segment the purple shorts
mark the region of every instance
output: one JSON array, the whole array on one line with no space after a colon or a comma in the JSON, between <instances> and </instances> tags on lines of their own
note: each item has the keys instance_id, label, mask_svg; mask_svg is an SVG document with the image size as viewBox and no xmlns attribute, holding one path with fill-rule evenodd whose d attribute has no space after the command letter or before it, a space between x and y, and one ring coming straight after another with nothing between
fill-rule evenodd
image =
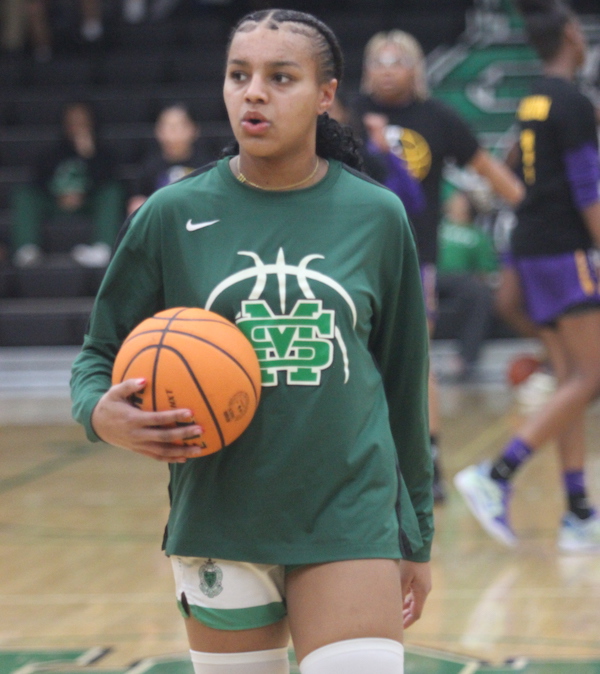
<instances>
[{"instance_id":1,"label":"purple shorts","mask_svg":"<svg viewBox=\"0 0 600 674\"><path fill-rule=\"evenodd\" d=\"M435 321L437 314L437 301L436 280L437 276L435 264L431 263L420 264L421 280L427 319L431 321Z\"/></svg>"},{"instance_id":2,"label":"purple shorts","mask_svg":"<svg viewBox=\"0 0 600 674\"><path fill-rule=\"evenodd\" d=\"M520 279L528 314L535 323L542 325L552 324L560 317L576 307L589 306L597 306L600 310L600 293L598 269L592 251L578 250L570 253L556 255L515 258L515 263Z\"/></svg>"},{"instance_id":3,"label":"purple shorts","mask_svg":"<svg viewBox=\"0 0 600 674\"><path fill-rule=\"evenodd\" d=\"M500 264L502 268L515 268L516 264L516 259L510 251L505 251L499 255Z\"/></svg>"}]
</instances>

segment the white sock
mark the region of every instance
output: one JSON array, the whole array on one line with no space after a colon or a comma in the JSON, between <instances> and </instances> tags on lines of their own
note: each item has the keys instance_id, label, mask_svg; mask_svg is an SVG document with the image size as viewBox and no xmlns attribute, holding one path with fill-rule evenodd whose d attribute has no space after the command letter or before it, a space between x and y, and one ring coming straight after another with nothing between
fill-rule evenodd
<instances>
[{"instance_id":1,"label":"white sock","mask_svg":"<svg viewBox=\"0 0 600 674\"><path fill-rule=\"evenodd\" d=\"M289 674L290 670L287 647L268 650L237 653L210 653L194 651L190 651L195 674Z\"/></svg>"},{"instance_id":2,"label":"white sock","mask_svg":"<svg viewBox=\"0 0 600 674\"><path fill-rule=\"evenodd\" d=\"M402 644L394 640L381 638L362 638L336 642L320 648L312 652L303 659L300 664L300 674L404 674L404 649Z\"/></svg>"}]
</instances>

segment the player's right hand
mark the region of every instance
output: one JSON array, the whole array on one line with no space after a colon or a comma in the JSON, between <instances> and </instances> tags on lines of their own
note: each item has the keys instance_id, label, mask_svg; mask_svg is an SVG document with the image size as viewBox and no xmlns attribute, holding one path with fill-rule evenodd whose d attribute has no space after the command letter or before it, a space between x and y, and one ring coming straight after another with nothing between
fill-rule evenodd
<instances>
[{"instance_id":1,"label":"player's right hand","mask_svg":"<svg viewBox=\"0 0 600 674\"><path fill-rule=\"evenodd\" d=\"M192 418L192 410L180 409L157 412L143 411L134 406L131 401L132 395L143 390L146 385L145 379L130 379L113 386L101 397L93 411L91 420L94 431L104 441L112 445L124 448L160 461L174 463L184 463L189 459L202 455L200 447L174 444L202 434L203 429L197 425L176 426L176 424L188 424Z\"/></svg>"}]
</instances>

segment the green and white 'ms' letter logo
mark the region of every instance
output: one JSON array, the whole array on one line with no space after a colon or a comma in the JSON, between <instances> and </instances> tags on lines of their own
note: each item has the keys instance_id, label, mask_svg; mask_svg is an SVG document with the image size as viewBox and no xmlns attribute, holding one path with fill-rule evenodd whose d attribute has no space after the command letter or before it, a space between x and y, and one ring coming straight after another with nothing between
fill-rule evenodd
<instances>
[{"instance_id":1,"label":"green and white 'ms' letter logo","mask_svg":"<svg viewBox=\"0 0 600 674\"><path fill-rule=\"evenodd\" d=\"M335 315L333 310L322 310L322 300L299 300L290 315L276 316L264 300L242 302L242 313L237 324L254 346L261 366L262 382L263 386L273 386L277 384L277 371L287 371L287 384L308 385L316 385L320 383L322 370L330 366L333 361L333 346Z\"/></svg>"},{"instance_id":2,"label":"green and white 'ms' letter logo","mask_svg":"<svg viewBox=\"0 0 600 674\"><path fill-rule=\"evenodd\" d=\"M286 264L283 249L279 249L275 264L264 264L257 253L242 251L238 254L250 257L255 261L255 266L236 273L221 282L211 293L205 307L209 310L216 299L223 291L239 282L252 278L257 278L248 300L242 302L242 310L235 321L254 346L260 363L263 386L277 386L279 371L286 372L288 385L320 385L322 372L333 364L335 343L339 346L343 359L345 384L349 380L350 372L347 348L335 319L335 311L324 309L322 300L316 298L309 284L309 279L325 284L336 291L344 300L351 311L353 327L356 323L356 310L353 300L344 288L333 279L317 271L308 269L308 264L314 259L323 259L322 255L309 255L302 259L298 266ZM267 302L261 298L269 275L275 276L278 284L280 313L275 313ZM295 276L302 293L306 299L298 300L290 313L286 311L286 276Z\"/></svg>"}]
</instances>

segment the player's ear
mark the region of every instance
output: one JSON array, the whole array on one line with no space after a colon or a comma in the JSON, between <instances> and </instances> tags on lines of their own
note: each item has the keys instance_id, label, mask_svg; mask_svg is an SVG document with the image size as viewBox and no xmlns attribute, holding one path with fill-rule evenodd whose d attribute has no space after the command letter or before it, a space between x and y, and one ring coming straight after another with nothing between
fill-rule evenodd
<instances>
[{"instance_id":1,"label":"player's ear","mask_svg":"<svg viewBox=\"0 0 600 674\"><path fill-rule=\"evenodd\" d=\"M334 100L336 91L338 86L338 80L335 78L320 85L317 114L322 114L330 108Z\"/></svg>"},{"instance_id":2,"label":"player's ear","mask_svg":"<svg viewBox=\"0 0 600 674\"><path fill-rule=\"evenodd\" d=\"M576 35L575 34L575 27L572 22L567 22L564 27L563 32L563 44L567 43L574 43Z\"/></svg>"},{"instance_id":3,"label":"player's ear","mask_svg":"<svg viewBox=\"0 0 600 674\"><path fill-rule=\"evenodd\" d=\"M583 49L585 49L585 40L580 25L575 21L568 21L565 25L563 31L563 45L569 45L580 51L583 43Z\"/></svg>"}]
</instances>

